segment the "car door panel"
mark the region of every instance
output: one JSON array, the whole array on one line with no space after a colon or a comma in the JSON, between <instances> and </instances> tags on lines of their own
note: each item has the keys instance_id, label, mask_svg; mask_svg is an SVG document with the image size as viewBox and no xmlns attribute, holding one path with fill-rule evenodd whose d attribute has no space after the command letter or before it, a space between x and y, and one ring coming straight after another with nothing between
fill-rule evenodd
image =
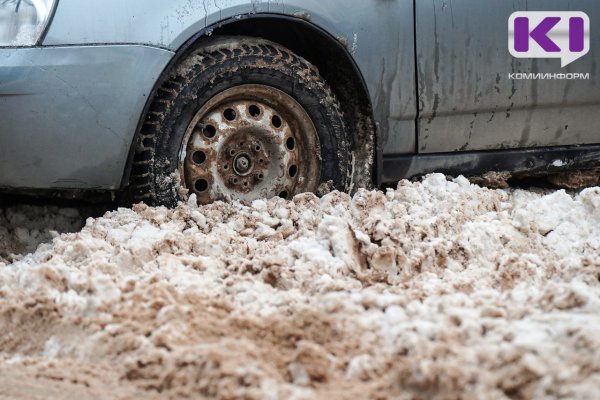
<instances>
[{"instance_id":1,"label":"car door panel","mask_svg":"<svg viewBox=\"0 0 600 400\"><path fill-rule=\"evenodd\" d=\"M600 77L597 69L600 58L600 40L595 40L593 32L590 53L562 69L558 59L517 59L512 57L508 48L508 19L514 11L583 11L589 15L594 30L594 21L600 21L600 3L595 0L570 1L546 0L512 1L446 0L417 1L416 16L419 114L419 152L423 153L578 145L600 143L600 132L596 127L600 126ZM511 80L509 74L519 72L544 73L590 73L590 80Z\"/></svg>"}]
</instances>

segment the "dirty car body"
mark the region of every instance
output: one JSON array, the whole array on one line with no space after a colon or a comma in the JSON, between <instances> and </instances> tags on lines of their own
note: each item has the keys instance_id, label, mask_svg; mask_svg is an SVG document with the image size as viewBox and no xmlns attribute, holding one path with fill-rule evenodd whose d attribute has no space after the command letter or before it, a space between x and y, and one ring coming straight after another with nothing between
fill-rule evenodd
<instances>
[{"instance_id":1,"label":"dirty car body","mask_svg":"<svg viewBox=\"0 0 600 400\"><path fill-rule=\"evenodd\" d=\"M181 54L205 38L224 34L263 37L289 47L316 65L333 87L350 122L365 129L355 135L353 149L360 154L362 135L375 134L373 154L360 155L375 158L373 178L376 183L386 183L435 171L470 175L496 170L544 172L596 167L600 158L600 41L592 37L590 53L563 69L553 59L515 59L508 53L506 24L513 11L574 9L587 13L593 23L600 20L600 4L595 0L566 1L558 0L535 0L510 2L393 0L350 0L340 1L296 0L248 1L236 0L192 1L184 0L106 0L102 1L62 0L51 4L48 20L35 43L0 47L0 187L10 189L119 191L128 185L132 160L140 129L160 80L178 61ZM589 72L590 80L515 80L508 77L513 72ZM339 55L340 59L331 61L330 54Z\"/></svg>"}]
</instances>

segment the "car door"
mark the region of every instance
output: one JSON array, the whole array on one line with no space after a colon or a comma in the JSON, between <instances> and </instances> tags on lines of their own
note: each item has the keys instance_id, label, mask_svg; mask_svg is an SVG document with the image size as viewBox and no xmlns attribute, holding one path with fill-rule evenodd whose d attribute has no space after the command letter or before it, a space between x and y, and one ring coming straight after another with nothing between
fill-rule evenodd
<instances>
[{"instance_id":1,"label":"car door","mask_svg":"<svg viewBox=\"0 0 600 400\"><path fill-rule=\"evenodd\" d=\"M594 35L596 24L600 22L600 2L596 0L565 1L561 0L519 0L511 1L451 0L416 0L416 43L419 109L418 126L418 149L420 153L430 153L576 145L600 143L600 72L598 66L600 59L600 37ZM514 58L509 51L509 17L516 11L583 11L591 21L591 41L589 53L563 68L558 58ZM589 79L530 79L529 74L539 74L546 77L550 74L587 74Z\"/></svg>"}]
</instances>

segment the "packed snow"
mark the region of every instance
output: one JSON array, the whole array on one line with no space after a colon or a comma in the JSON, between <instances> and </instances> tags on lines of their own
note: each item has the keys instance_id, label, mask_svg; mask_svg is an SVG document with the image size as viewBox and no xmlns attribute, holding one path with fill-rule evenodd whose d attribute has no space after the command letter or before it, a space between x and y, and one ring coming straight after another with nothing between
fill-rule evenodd
<instances>
[{"instance_id":1,"label":"packed snow","mask_svg":"<svg viewBox=\"0 0 600 400\"><path fill-rule=\"evenodd\" d=\"M137 205L88 220L78 233L53 233L79 230L76 211L59 209L37 213L30 209L5 210L0 219L0 376L0 398L118 399L133 398L299 399L464 399L597 398L600 372L600 187L573 193L480 188L461 177L450 181L444 175L430 175L421 182L402 181L394 191L361 191L352 197L335 192L320 198L310 194L243 205L219 203L197 207L194 197L174 210Z\"/></svg>"}]
</instances>

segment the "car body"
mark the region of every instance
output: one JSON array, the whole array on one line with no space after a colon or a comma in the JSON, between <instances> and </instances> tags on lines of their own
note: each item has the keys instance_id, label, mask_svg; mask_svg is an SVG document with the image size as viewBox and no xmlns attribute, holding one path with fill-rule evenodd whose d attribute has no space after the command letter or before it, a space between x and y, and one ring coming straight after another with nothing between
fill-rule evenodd
<instances>
[{"instance_id":1,"label":"car body","mask_svg":"<svg viewBox=\"0 0 600 400\"><path fill-rule=\"evenodd\" d=\"M271 0L267 1L219 0L127 0L58 0L49 23L35 45L0 47L0 187L7 189L119 191L128 185L135 142L158 83L186 48L205 37L232 34L263 37L289 47L316 65L339 97L359 124L373 123L376 139L374 181L385 183L434 171L451 173L476 174L487 171L544 172L597 166L600 155L600 39L595 34L595 21L600 21L600 3L595 0L534 0L484 2L479 0L330 0ZM525 10L584 11L592 22L590 53L562 69L556 59L519 59L512 57L507 46L507 23L512 13ZM589 80L510 80L513 72L558 73L589 73Z\"/></svg>"}]
</instances>

